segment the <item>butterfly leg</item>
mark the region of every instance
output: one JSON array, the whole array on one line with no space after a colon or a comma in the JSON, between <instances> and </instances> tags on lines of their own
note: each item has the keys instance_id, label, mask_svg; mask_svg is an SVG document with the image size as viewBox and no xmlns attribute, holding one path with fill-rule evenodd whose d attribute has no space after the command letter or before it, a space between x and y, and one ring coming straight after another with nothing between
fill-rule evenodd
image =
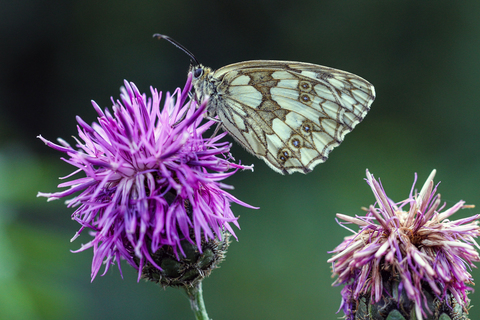
<instances>
[{"instance_id":1,"label":"butterfly leg","mask_svg":"<svg viewBox=\"0 0 480 320\"><path fill-rule=\"evenodd\" d=\"M217 119L208 119L211 120L216 121L217 123L217 125L214 132L210 138L211 139L212 139L217 135L222 123Z\"/></svg>"}]
</instances>

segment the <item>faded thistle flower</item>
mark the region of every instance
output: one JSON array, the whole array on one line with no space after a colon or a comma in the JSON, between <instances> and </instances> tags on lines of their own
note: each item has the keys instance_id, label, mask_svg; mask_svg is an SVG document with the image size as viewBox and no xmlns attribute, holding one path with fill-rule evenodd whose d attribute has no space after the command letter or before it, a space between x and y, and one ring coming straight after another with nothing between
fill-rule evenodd
<instances>
[{"instance_id":1,"label":"faded thistle flower","mask_svg":"<svg viewBox=\"0 0 480 320\"><path fill-rule=\"evenodd\" d=\"M65 177L70 180L59 185L69 189L55 193L39 193L38 196L47 197L49 201L80 193L66 201L67 206L76 208L71 218L82 225L72 241L86 229L91 229L92 240L82 246L76 253L93 247L92 281L104 262L106 273L110 266L124 259L138 271L140 277L159 282L163 285L190 285L204 276L222 260L227 246L229 234L235 235L231 225L238 226L237 218L232 213L229 203L234 202L246 207L253 208L222 189L232 188L220 182L240 169L252 169L252 167L233 163L229 151L231 144L219 141L226 133L203 139L202 135L215 121L209 121L201 126L206 104L198 105L193 101L186 102L191 86L191 75L183 90L177 89L173 95L166 94L163 110L160 109L162 93L151 87L151 98L141 94L133 83L126 82L121 91L120 100L113 101L113 114L107 109L103 112L96 103L92 102L94 108L99 115L98 122L89 125L77 116L79 138L75 149L62 139L55 144L39 136L48 146L67 154L67 158L62 160L77 168L73 173ZM82 171L85 177L70 178Z\"/></svg>"},{"instance_id":2,"label":"faded thistle flower","mask_svg":"<svg viewBox=\"0 0 480 320\"><path fill-rule=\"evenodd\" d=\"M469 288L466 284L473 284L473 279L466 267L475 267L472 262L480 261L480 257L474 246L479 247L474 238L480 234L478 223L479 215L457 220L449 220L451 216L460 209L473 207L460 201L450 208L445 210L445 204L441 205L440 194L436 194L437 185L433 182L435 170L431 173L419 194L414 189L416 178L408 199L397 203L388 198L381 184L367 171L367 182L371 188L376 199L376 205L370 205L365 216L352 217L342 214L337 214L338 218L359 226L360 230L345 238L343 242L333 251L334 256L327 261L332 263L333 273L337 278L333 285L343 285L341 308L345 314L346 319L443 319L467 319L469 300L467 296Z\"/></svg>"}]
</instances>

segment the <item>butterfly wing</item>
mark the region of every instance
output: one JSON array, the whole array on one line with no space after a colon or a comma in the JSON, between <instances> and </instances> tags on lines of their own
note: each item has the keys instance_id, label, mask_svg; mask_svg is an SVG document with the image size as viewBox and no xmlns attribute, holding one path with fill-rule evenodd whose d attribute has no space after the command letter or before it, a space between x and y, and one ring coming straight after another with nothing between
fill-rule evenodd
<instances>
[{"instance_id":1,"label":"butterfly wing","mask_svg":"<svg viewBox=\"0 0 480 320\"><path fill-rule=\"evenodd\" d=\"M226 66L216 71L213 76L217 83L218 96L213 98L217 106L217 114L224 128L228 132L251 153L264 160L274 170L281 173L310 172L317 164L325 161L331 150L342 142L346 134L352 130L365 117L375 97L374 87L366 80L348 72L308 63L281 61L268 61L259 60L238 63Z\"/></svg>"}]
</instances>

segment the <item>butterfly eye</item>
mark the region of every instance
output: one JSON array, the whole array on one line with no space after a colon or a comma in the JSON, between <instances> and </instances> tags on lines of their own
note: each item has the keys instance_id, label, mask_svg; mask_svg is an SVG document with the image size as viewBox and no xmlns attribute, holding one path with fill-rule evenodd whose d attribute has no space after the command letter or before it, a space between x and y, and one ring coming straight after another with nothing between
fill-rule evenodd
<instances>
[{"instance_id":1,"label":"butterfly eye","mask_svg":"<svg viewBox=\"0 0 480 320\"><path fill-rule=\"evenodd\" d=\"M198 78L202 76L203 72L203 68L199 68L195 69L193 74L194 78Z\"/></svg>"}]
</instances>

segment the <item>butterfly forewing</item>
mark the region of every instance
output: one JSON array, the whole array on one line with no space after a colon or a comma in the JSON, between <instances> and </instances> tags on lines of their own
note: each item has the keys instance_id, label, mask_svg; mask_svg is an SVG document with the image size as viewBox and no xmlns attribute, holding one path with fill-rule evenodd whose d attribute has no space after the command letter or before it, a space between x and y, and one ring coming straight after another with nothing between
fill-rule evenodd
<instances>
[{"instance_id":1,"label":"butterfly forewing","mask_svg":"<svg viewBox=\"0 0 480 320\"><path fill-rule=\"evenodd\" d=\"M365 117L375 97L374 87L367 81L353 74L335 69L307 63L282 61L269 61L258 60L237 63L225 66L194 83L197 96L211 95L208 105L211 114L217 115L223 127L227 131L250 152L263 159L274 170L281 173L309 172L318 164L326 160L331 150L342 142L345 135L349 132Z\"/></svg>"}]
</instances>

